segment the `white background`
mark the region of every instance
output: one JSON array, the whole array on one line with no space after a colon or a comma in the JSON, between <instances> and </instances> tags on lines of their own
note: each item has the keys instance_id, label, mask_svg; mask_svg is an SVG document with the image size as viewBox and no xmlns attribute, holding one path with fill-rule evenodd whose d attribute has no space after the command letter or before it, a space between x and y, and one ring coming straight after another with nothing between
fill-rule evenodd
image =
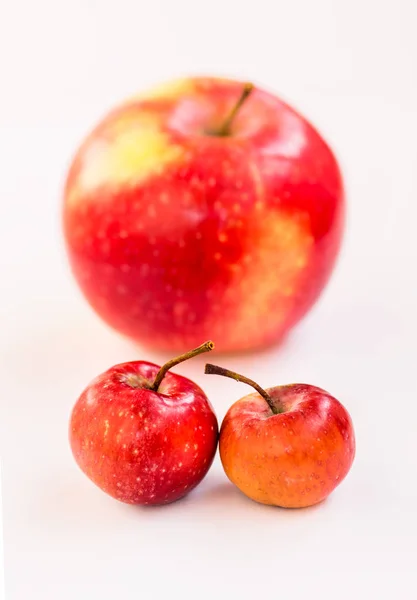
<instances>
[{"instance_id":1,"label":"white background","mask_svg":"<svg viewBox=\"0 0 417 600\"><path fill-rule=\"evenodd\" d=\"M412 599L417 598L416 555L417 517L417 386L416 382L417 294L417 69L416 6L414 0L272 0L240 1L214 0L92 1L3 0L0 18L0 234L1 288L0 379L4 530L7 600L162 599L343 598ZM116 362L143 357L158 362L164 359L123 339L100 322L81 297L66 265L60 226L61 188L68 162L80 139L104 112L127 95L174 76L200 73L229 75L255 81L279 93L313 121L335 149L344 170L348 196L348 228L338 269L320 302L282 348L251 356L231 356L221 362L256 379L265 386L301 381L322 386L339 398L351 412L357 434L357 457L349 477L325 503L309 510L289 511L257 505L244 497L226 480L218 460L199 489L183 501L164 508L144 510L119 504L96 489L77 469L70 454L67 439L68 414L79 393L93 377ZM203 358L178 369L204 386L221 420L229 404L248 391L243 385L202 375Z\"/></svg>"}]
</instances>

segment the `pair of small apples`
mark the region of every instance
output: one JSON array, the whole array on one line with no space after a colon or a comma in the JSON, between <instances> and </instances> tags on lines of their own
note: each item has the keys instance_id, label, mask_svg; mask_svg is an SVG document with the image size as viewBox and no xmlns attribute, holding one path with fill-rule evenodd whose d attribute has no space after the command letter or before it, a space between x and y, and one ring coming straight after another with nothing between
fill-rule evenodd
<instances>
[{"instance_id":1,"label":"pair of small apples","mask_svg":"<svg viewBox=\"0 0 417 600\"><path fill-rule=\"evenodd\" d=\"M197 348L173 359L161 367L146 361L135 361L116 365L96 378L82 393L73 410L70 422L70 441L73 454L82 471L103 490L120 501L141 505L161 505L180 499L197 486L207 473L213 461L219 439L220 455L226 475L247 496L261 503L285 507L307 507L324 500L346 476L354 460L355 442L352 422L347 411L339 401L323 390L312 385L296 384L263 389L250 379L218 366L207 364L204 373L223 375L251 385L255 391L234 403L226 414L219 433L216 416L206 395L200 387L190 380L169 371L174 366L192 357L214 349L214 342L208 341Z\"/></svg>"}]
</instances>

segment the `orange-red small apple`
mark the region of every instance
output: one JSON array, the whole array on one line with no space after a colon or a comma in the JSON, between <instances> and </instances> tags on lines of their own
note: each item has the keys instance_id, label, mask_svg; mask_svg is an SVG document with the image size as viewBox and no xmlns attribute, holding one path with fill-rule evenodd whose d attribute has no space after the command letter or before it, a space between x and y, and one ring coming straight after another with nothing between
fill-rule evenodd
<instances>
[{"instance_id":1,"label":"orange-red small apple","mask_svg":"<svg viewBox=\"0 0 417 600\"><path fill-rule=\"evenodd\" d=\"M346 476L352 464L355 453L355 439L351 418L342 404L327 392L315 386L303 384L284 385L263 390L254 382L229 370L213 365L206 365L206 373L223 375L251 384L257 391L237 401L228 411L221 426L219 447L222 464L229 479L245 494L252 499L261 503L291 508L311 506L325 499Z\"/></svg>"}]
</instances>

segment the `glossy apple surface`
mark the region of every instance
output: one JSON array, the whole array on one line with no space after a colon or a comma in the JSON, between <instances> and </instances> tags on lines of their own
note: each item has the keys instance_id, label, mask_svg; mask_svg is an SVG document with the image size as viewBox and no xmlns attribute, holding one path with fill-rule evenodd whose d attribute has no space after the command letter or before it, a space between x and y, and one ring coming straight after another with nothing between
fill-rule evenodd
<instances>
[{"instance_id":1,"label":"glossy apple surface","mask_svg":"<svg viewBox=\"0 0 417 600\"><path fill-rule=\"evenodd\" d=\"M247 496L261 503L293 508L313 505L325 499L346 476L352 464L355 453L355 440L352 422L348 413L341 403L322 389L310 385L296 384L266 389L280 413L274 415L265 400L257 393L253 393L236 402L229 410L222 424L220 436L220 456L225 471L230 480Z\"/></svg>"},{"instance_id":2,"label":"glossy apple surface","mask_svg":"<svg viewBox=\"0 0 417 600\"><path fill-rule=\"evenodd\" d=\"M319 133L300 115L271 93L255 88L237 113L228 135L217 135L241 94L242 82L211 78L182 79L145 95L131 98L104 118L81 145L71 166L65 187L64 228L67 248L73 272L88 302L107 323L132 339L159 349L182 349L196 345L201 338L214 337L218 351L233 351L261 347L280 340L314 303L331 274L340 244L344 219L344 201L342 181L334 155Z\"/></svg>"},{"instance_id":3,"label":"glossy apple surface","mask_svg":"<svg viewBox=\"0 0 417 600\"><path fill-rule=\"evenodd\" d=\"M70 442L72 451L78 465L87 476L104 491L120 501L133 504L165 504L179 499L195 487L205 476L213 460L217 448L218 428L216 417L204 392L193 382L177 374L167 373L156 393L148 388L159 370L159 366L143 361L137 361L117 365L96 378L82 393L73 410L70 421Z\"/></svg>"}]
</instances>

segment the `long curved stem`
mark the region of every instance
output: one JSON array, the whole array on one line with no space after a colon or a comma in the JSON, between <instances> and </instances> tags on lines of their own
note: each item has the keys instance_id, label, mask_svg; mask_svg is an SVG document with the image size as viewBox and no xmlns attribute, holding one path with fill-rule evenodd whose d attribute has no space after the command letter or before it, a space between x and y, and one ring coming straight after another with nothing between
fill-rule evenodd
<instances>
[{"instance_id":1,"label":"long curved stem","mask_svg":"<svg viewBox=\"0 0 417 600\"><path fill-rule=\"evenodd\" d=\"M261 387L257 383L250 379L246 377L229 370L222 367L211 364L206 364L205 369L205 374L215 374L220 375L234 379L236 381L245 383L251 386L264 398L272 412L275 414L279 414L280 411L276 408L270 395Z\"/></svg>"},{"instance_id":2,"label":"long curved stem","mask_svg":"<svg viewBox=\"0 0 417 600\"><path fill-rule=\"evenodd\" d=\"M162 366L158 372L152 385L150 389L157 392L162 381L168 370L169 370L176 365L200 354L213 350L215 344L210 340L200 346L179 356L172 359Z\"/></svg>"}]
</instances>

